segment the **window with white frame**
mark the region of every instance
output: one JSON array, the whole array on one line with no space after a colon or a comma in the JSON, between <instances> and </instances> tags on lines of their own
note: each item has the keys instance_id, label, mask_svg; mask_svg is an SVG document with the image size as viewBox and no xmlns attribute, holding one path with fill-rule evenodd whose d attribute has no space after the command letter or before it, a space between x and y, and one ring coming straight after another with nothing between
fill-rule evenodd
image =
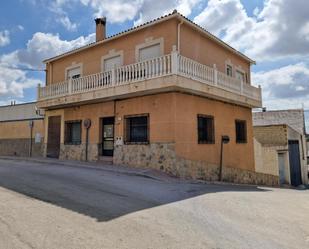
<instances>
[{"instance_id":1,"label":"window with white frame","mask_svg":"<svg viewBox=\"0 0 309 249\"><path fill-rule=\"evenodd\" d=\"M161 48L160 43L158 43L147 47L141 48L139 50L139 61L142 61L154 58L161 56Z\"/></svg>"},{"instance_id":2,"label":"window with white frame","mask_svg":"<svg viewBox=\"0 0 309 249\"><path fill-rule=\"evenodd\" d=\"M110 71L115 68L120 67L122 63L121 56L119 55L117 56L116 56L104 59L104 60L103 64L104 62L103 69L105 71Z\"/></svg>"},{"instance_id":3,"label":"window with white frame","mask_svg":"<svg viewBox=\"0 0 309 249\"><path fill-rule=\"evenodd\" d=\"M245 81L245 73L237 70L236 73L236 78L240 80L240 81L244 83Z\"/></svg>"},{"instance_id":4,"label":"window with white frame","mask_svg":"<svg viewBox=\"0 0 309 249\"><path fill-rule=\"evenodd\" d=\"M233 76L233 69L231 65L227 64L226 67L226 74L231 77Z\"/></svg>"},{"instance_id":5,"label":"window with white frame","mask_svg":"<svg viewBox=\"0 0 309 249\"><path fill-rule=\"evenodd\" d=\"M71 79L75 79L80 77L81 75L81 68L80 66L76 66L78 67L68 68L66 71L66 76L67 80Z\"/></svg>"}]
</instances>

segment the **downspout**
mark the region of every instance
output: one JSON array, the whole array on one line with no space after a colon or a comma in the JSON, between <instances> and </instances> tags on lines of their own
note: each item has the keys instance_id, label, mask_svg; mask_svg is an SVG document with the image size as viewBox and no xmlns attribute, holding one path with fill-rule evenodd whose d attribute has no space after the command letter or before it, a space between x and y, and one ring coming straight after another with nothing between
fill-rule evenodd
<instances>
[{"instance_id":1,"label":"downspout","mask_svg":"<svg viewBox=\"0 0 309 249\"><path fill-rule=\"evenodd\" d=\"M179 24L178 22L177 33L177 48L179 54L180 52L180 44L181 46L180 41L180 28L183 23L183 19Z\"/></svg>"}]
</instances>

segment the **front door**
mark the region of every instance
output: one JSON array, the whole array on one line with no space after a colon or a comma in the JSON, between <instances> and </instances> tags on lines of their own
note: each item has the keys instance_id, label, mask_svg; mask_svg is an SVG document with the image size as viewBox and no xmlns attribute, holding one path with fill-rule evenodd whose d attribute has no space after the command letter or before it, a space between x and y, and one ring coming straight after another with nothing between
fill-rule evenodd
<instances>
[{"instance_id":1,"label":"front door","mask_svg":"<svg viewBox=\"0 0 309 249\"><path fill-rule=\"evenodd\" d=\"M285 154L283 153L279 153L278 156L279 172L279 176L280 184L284 184L285 182Z\"/></svg>"},{"instance_id":2,"label":"front door","mask_svg":"<svg viewBox=\"0 0 309 249\"><path fill-rule=\"evenodd\" d=\"M289 155L290 169L291 185L296 186L300 185L302 184L301 173L300 154L299 149L299 144L298 140L290 140L288 141Z\"/></svg>"},{"instance_id":3,"label":"front door","mask_svg":"<svg viewBox=\"0 0 309 249\"><path fill-rule=\"evenodd\" d=\"M59 158L60 146L60 142L61 122L61 116L52 116L48 118L48 135L47 140L48 138L47 145L47 149L46 156L49 157L55 158Z\"/></svg>"},{"instance_id":4,"label":"front door","mask_svg":"<svg viewBox=\"0 0 309 249\"><path fill-rule=\"evenodd\" d=\"M114 144L114 117L111 117L107 118L103 118L102 121L102 155L105 156L113 156Z\"/></svg>"}]
</instances>

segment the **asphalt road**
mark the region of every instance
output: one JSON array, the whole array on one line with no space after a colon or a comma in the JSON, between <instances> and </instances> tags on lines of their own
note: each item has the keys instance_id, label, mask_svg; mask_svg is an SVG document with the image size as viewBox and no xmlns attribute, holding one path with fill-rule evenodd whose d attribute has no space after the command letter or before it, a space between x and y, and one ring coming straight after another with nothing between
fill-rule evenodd
<instances>
[{"instance_id":1,"label":"asphalt road","mask_svg":"<svg viewBox=\"0 0 309 249\"><path fill-rule=\"evenodd\" d=\"M236 248L290 248L301 249L309 248L309 190L303 190L270 188L250 186L220 185L196 183L172 178L152 172L145 172L108 166L85 166L81 163L68 162L64 163L50 160L42 162L0 159L0 249L45 248L150 248Z\"/></svg>"}]
</instances>

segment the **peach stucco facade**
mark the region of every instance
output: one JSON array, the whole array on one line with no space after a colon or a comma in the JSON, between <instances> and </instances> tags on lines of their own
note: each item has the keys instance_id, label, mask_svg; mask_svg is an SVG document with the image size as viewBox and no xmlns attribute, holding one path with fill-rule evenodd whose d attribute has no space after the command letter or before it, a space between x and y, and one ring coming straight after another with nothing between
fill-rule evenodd
<instances>
[{"instance_id":1,"label":"peach stucco facade","mask_svg":"<svg viewBox=\"0 0 309 249\"><path fill-rule=\"evenodd\" d=\"M46 64L47 74L47 84L60 82L65 80L65 69L73 65L82 63L82 75L87 75L97 73L101 71L101 58L111 53L121 52L123 55L123 65L131 64L136 62L136 45L145 43L149 39L155 40L159 38L163 38L164 43L163 45L165 54L171 53L173 45L177 44L177 20L173 19L142 30L138 32L105 42L90 48L59 59Z\"/></svg>"},{"instance_id":2,"label":"peach stucco facade","mask_svg":"<svg viewBox=\"0 0 309 249\"><path fill-rule=\"evenodd\" d=\"M46 98L37 104L45 109L45 154L47 154L50 129L48 122L54 117L60 118L60 146L59 157L63 159L71 159L97 161L104 160L102 152L103 140L103 118L113 118L113 132L114 144L112 161L116 164L153 168L165 171L176 176L210 180L218 180L221 148L221 136L228 135L231 141L224 146L223 167L223 179L236 182L276 184L276 177L255 173L251 108L260 105L259 89L255 90L258 95L250 95L251 88L242 85L250 85L250 66L254 62L178 14L174 12L172 14L147 24L105 39L75 51L46 60L46 86L60 86L54 89L59 97ZM111 79L114 85L89 92L91 85L86 82L82 91L69 95L60 91L72 91L59 83L67 80L67 70L79 65L81 77L104 72L103 63L104 58L112 58L120 55L120 65L132 65L125 74L117 72L117 77L129 76L128 82L121 85L115 82L115 73L100 78L102 82ZM147 115L148 139L146 143L126 143L125 139L128 131L126 120L128 116L139 116ZM212 116L214 121L214 142L201 144L198 140L198 115ZM157 42L160 46L160 57L157 64L151 64L151 70L144 67L150 64L133 64L139 61L139 49L151 46ZM67 124L74 121L81 124L81 141L77 144L67 143ZM246 142L236 143L236 119L245 122ZM183 56L184 63L189 67L194 64L191 68L193 76L185 78L184 71L180 71L180 56ZM214 85L208 85L201 81L197 81L194 75L212 80ZM235 81L236 69L244 74L243 82ZM233 75L226 79L227 64L233 69ZM91 126L87 131L82 122L91 119ZM149 79L145 79L149 72L156 73ZM228 88L230 83L235 88ZM217 77L217 71L222 73ZM92 79L91 84L97 84Z\"/></svg>"}]
</instances>

